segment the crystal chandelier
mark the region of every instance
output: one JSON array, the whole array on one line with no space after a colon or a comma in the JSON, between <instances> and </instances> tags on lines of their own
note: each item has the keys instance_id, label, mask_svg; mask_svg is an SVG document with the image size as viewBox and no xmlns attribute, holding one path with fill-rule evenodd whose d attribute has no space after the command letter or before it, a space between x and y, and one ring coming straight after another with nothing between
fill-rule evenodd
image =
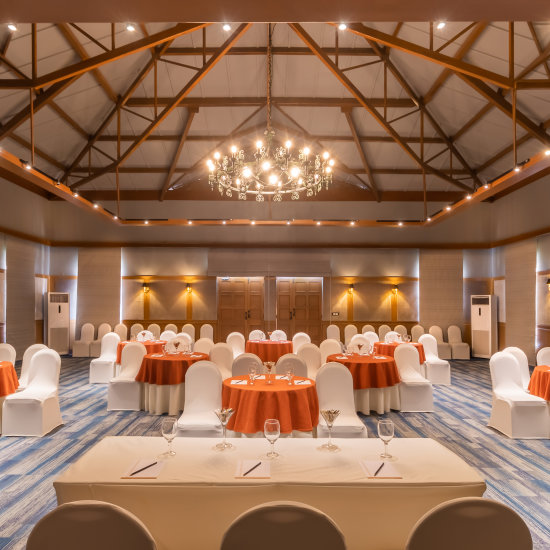
<instances>
[{"instance_id":1,"label":"crystal chandelier","mask_svg":"<svg viewBox=\"0 0 550 550\"><path fill-rule=\"evenodd\" d=\"M308 145L298 150L298 155L294 153L292 141L287 141L283 144L278 144L271 122L272 52L272 31L270 23L268 30L267 67L267 127L265 131L265 142L257 141L254 148L243 149L233 144L228 155L215 151L213 158L206 161L209 172L209 183L213 191L215 187L222 196L232 197L234 191L240 200L246 200L249 195L255 195L256 201L261 202L265 200L265 196L272 196L273 201L282 201L283 195L290 195L291 200L298 200L304 191L307 198L320 192L323 188L327 189L332 182L332 173L335 162L327 151L320 154L313 153Z\"/></svg>"}]
</instances>

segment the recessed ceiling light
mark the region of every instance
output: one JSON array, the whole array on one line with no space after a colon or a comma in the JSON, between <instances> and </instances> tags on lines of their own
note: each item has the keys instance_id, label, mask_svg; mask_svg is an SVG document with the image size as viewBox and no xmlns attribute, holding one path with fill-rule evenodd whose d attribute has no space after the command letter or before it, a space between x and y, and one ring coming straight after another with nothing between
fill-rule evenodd
<instances>
[{"instance_id":1,"label":"recessed ceiling light","mask_svg":"<svg viewBox=\"0 0 550 550\"><path fill-rule=\"evenodd\" d=\"M255 223L255 220L252 220L251 223L251 225L255 225L256 221Z\"/></svg>"},{"instance_id":2,"label":"recessed ceiling light","mask_svg":"<svg viewBox=\"0 0 550 550\"><path fill-rule=\"evenodd\" d=\"M226 225L227 221L226 223L226 220L223 220L222 223L224 225Z\"/></svg>"},{"instance_id":3,"label":"recessed ceiling light","mask_svg":"<svg viewBox=\"0 0 550 550\"><path fill-rule=\"evenodd\" d=\"M519 172L520 170L520 166L516 166L514 169L515 172Z\"/></svg>"},{"instance_id":4,"label":"recessed ceiling light","mask_svg":"<svg viewBox=\"0 0 550 550\"><path fill-rule=\"evenodd\" d=\"M118 216L116 215L114 215L113 218L114 220L118 220Z\"/></svg>"},{"instance_id":5,"label":"recessed ceiling light","mask_svg":"<svg viewBox=\"0 0 550 550\"><path fill-rule=\"evenodd\" d=\"M93 206L96 210L97 209L99 205L98 204L94 204Z\"/></svg>"},{"instance_id":6,"label":"recessed ceiling light","mask_svg":"<svg viewBox=\"0 0 550 550\"><path fill-rule=\"evenodd\" d=\"M224 24L222 28L223 28L223 30L227 32L231 30L231 26L230 25L226 23L227 24Z\"/></svg>"},{"instance_id":7,"label":"recessed ceiling light","mask_svg":"<svg viewBox=\"0 0 550 550\"><path fill-rule=\"evenodd\" d=\"M11 23L10 23L7 25L9 30L13 32L17 31L17 26L15 24Z\"/></svg>"},{"instance_id":8,"label":"recessed ceiling light","mask_svg":"<svg viewBox=\"0 0 550 550\"><path fill-rule=\"evenodd\" d=\"M147 221L146 219L144 222L145 225L148 225L149 223L148 219Z\"/></svg>"},{"instance_id":9,"label":"recessed ceiling light","mask_svg":"<svg viewBox=\"0 0 550 550\"><path fill-rule=\"evenodd\" d=\"M401 221L399 221L398 224L398 226L403 226L403 222Z\"/></svg>"},{"instance_id":10,"label":"recessed ceiling light","mask_svg":"<svg viewBox=\"0 0 550 550\"><path fill-rule=\"evenodd\" d=\"M429 217L425 220L429 222L431 221L431 217Z\"/></svg>"},{"instance_id":11,"label":"recessed ceiling light","mask_svg":"<svg viewBox=\"0 0 550 550\"><path fill-rule=\"evenodd\" d=\"M134 32L136 29L134 25L130 23L129 22L126 26L126 30L130 32Z\"/></svg>"},{"instance_id":12,"label":"recessed ceiling light","mask_svg":"<svg viewBox=\"0 0 550 550\"><path fill-rule=\"evenodd\" d=\"M489 189L489 184L487 183L483 185L484 189Z\"/></svg>"},{"instance_id":13,"label":"recessed ceiling light","mask_svg":"<svg viewBox=\"0 0 550 550\"><path fill-rule=\"evenodd\" d=\"M193 221L192 220L188 220L188 225L192 225L193 223Z\"/></svg>"},{"instance_id":14,"label":"recessed ceiling light","mask_svg":"<svg viewBox=\"0 0 550 550\"><path fill-rule=\"evenodd\" d=\"M73 195L74 198L79 197L79 194L76 192L74 192Z\"/></svg>"},{"instance_id":15,"label":"recessed ceiling light","mask_svg":"<svg viewBox=\"0 0 550 550\"><path fill-rule=\"evenodd\" d=\"M447 24L443 21L439 21L441 22L438 22L436 27L438 31L439 30L442 30L446 25Z\"/></svg>"},{"instance_id":16,"label":"recessed ceiling light","mask_svg":"<svg viewBox=\"0 0 550 550\"><path fill-rule=\"evenodd\" d=\"M451 210L451 206L446 206L446 210L449 211Z\"/></svg>"},{"instance_id":17,"label":"recessed ceiling light","mask_svg":"<svg viewBox=\"0 0 550 550\"><path fill-rule=\"evenodd\" d=\"M356 222L352 220L351 222L350 220L350 225L353 226L354 226Z\"/></svg>"},{"instance_id":18,"label":"recessed ceiling light","mask_svg":"<svg viewBox=\"0 0 550 550\"><path fill-rule=\"evenodd\" d=\"M286 223L286 225L290 225L291 224L290 220L287 220Z\"/></svg>"},{"instance_id":19,"label":"recessed ceiling light","mask_svg":"<svg viewBox=\"0 0 550 550\"><path fill-rule=\"evenodd\" d=\"M338 27L339 29L339 30L343 31L347 29L347 25L344 23L340 23Z\"/></svg>"},{"instance_id":20,"label":"recessed ceiling light","mask_svg":"<svg viewBox=\"0 0 550 550\"><path fill-rule=\"evenodd\" d=\"M466 197L467 200L471 200L472 197L469 193Z\"/></svg>"},{"instance_id":21,"label":"recessed ceiling light","mask_svg":"<svg viewBox=\"0 0 550 550\"><path fill-rule=\"evenodd\" d=\"M25 166L26 169L29 170L32 168L31 164L27 163Z\"/></svg>"},{"instance_id":22,"label":"recessed ceiling light","mask_svg":"<svg viewBox=\"0 0 550 550\"><path fill-rule=\"evenodd\" d=\"M320 220L319 222L318 220L316 223L317 226L320 226L321 224Z\"/></svg>"}]
</instances>

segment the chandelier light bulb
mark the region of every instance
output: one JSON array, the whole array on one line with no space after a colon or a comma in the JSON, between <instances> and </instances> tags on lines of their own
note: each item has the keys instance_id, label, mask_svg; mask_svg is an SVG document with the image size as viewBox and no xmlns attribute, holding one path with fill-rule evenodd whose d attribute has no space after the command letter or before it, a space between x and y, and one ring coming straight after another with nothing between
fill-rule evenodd
<instances>
[{"instance_id":1,"label":"chandelier light bulb","mask_svg":"<svg viewBox=\"0 0 550 550\"><path fill-rule=\"evenodd\" d=\"M237 151L237 147L234 145L230 147L232 148L230 149L232 154L235 154Z\"/></svg>"},{"instance_id":2,"label":"chandelier light bulb","mask_svg":"<svg viewBox=\"0 0 550 550\"><path fill-rule=\"evenodd\" d=\"M259 149L263 146L263 144L261 140L257 140L259 141L256 141L256 148Z\"/></svg>"},{"instance_id":3,"label":"chandelier light bulb","mask_svg":"<svg viewBox=\"0 0 550 550\"><path fill-rule=\"evenodd\" d=\"M282 182L280 180L277 182L277 186L280 188L282 188Z\"/></svg>"},{"instance_id":4,"label":"chandelier light bulb","mask_svg":"<svg viewBox=\"0 0 550 550\"><path fill-rule=\"evenodd\" d=\"M118 220L118 216L116 215L114 215L113 218L114 220Z\"/></svg>"},{"instance_id":5,"label":"chandelier light bulb","mask_svg":"<svg viewBox=\"0 0 550 550\"><path fill-rule=\"evenodd\" d=\"M330 158L330 155L326 150L323 154L323 158L326 160Z\"/></svg>"},{"instance_id":6,"label":"chandelier light bulb","mask_svg":"<svg viewBox=\"0 0 550 550\"><path fill-rule=\"evenodd\" d=\"M336 165L335 164L335 163L334 159L330 159L329 161L329 165L332 166Z\"/></svg>"},{"instance_id":7,"label":"chandelier light bulb","mask_svg":"<svg viewBox=\"0 0 550 550\"><path fill-rule=\"evenodd\" d=\"M325 171L327 172L325 173L330 173L332 172L332 168L329 166L327 166Z\"/></svg>"},{"instance_id":8,"label":"chandelier light bulb","mask_svg":"<svg viewBox=\"0 0 550 550\"><path fill-rule=\"evenodd\" d=\"M221 157L221 155L217 150L214 154L214 158L217 160L219 160Z\"/></svg>"},{"instance_id":9,"label":"chandelier light bulb","mask_svg":"<svg viewBox=\"0 0 550 550\"><path fill-rule=\"evenodd\" d=\"M288 149L290 149L292 146L292 142L289 140L288 139L285 143L285 147Z\"/></svg>"},{"instance_id":10,"label":"chandelier light bulb","mask_svg":"<svg viewBox=\"0 0 550 550\"><path fill-rule=\"evenodd\" d=\"M545 150L545 154L546 156L550 156L550 149L546 149L548 150Z\"/></svg>"},{"instance_id":11,"label":"chandelier light bulb","mask_svg":"<svg viewBox=\"0 0 550 550\"><path fill-rule=\"evenodd\" d=\"M188 225L192 225L193 223L193 221L192 220L188 220Z\"/></svg>"},{"instance_id":12,"label":"chandelier light bulb","mask_svg":"<svg viewBox=\"0 0 550 550\"><path fill-rule=\"evenodd\" d=\"M256 188L259 189L261 188L261 184L260 183L256 183Z\"/></svg>"},{"instance_id":13,"label":"chandelier light bulb","mask_svg":"<svg viewBox=\"0 0 550 550\"><path fill-rule=\"evenodd\" d=\"M344 23L340 23L338 27L339 29L339 30L343 31L347 29L347 25Z\"/></svg>"},{"instance_id":14,"label":"chandelier light bulb","mask_svg":"<svg viewBox=\"0 0 550 550\"><path fill-rule=\"evenodd\" d=\"M245 167L242 173L245 178L247 178L251 177L252 173L250 169L251 168Z\"/></svg>"},{"instance_id":15,"label":"chandelier light bulb","mask_svg":"<svg viewBox=\"0 0 550 550\"><path fill-rule=\"evenodd\" d=\"M301 178L298 179L298 184L301 185L303 184L303 179Z\"/></svg>"},{"instance_id":16,"label":"chandelier light bulb","mask_svg":"<svg viewBox=\"0 0 550 550\"><path fill-rule=\"evenodd\" d=\"M271 163L268 161L264 161L261 166L263 171L268 171L271 167Z\"/></svg>"},{"instance_id":17,"label":"chandelier light bulb","mask_svg":"<svg viewBox=\"0 0 550 550\"><path fill-rule=\"evenodd\" d=\"M276 175L274 174L270 174L268 180L270 184L274 184L277 183L278 179Z\"/></svg>"},{"instance_id":18,"label":"chandelier light bulb","mask_svg":"<svg viewBox=\"0 0 550 550\"><path fill-rule=\"evenodd\" d=\"M293 178L297 178L300 174L300 169L296 166L295 166L291 168L290 173Z\"/></svg>"},{"instance_id":19,"label":"chandelier light bulb","mask_svg":"<svg viewBox=\"0 0 550 550\"><path fill-rule=\"evenodd\" d=\"M305 147L303 150L303 152L306 156L310 154L310 150L309 147Z\"/></svg>"}]
</instances>

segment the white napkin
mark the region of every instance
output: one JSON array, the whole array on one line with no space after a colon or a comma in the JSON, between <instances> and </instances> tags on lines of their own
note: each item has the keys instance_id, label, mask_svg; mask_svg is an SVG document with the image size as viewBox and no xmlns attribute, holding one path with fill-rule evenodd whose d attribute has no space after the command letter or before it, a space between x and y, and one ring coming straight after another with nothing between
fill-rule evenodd
<instances>
[{"instance_id":1,"label":"white napkin","mask_svg":"<svg viewBox=\"0 0 550 550\"><path fill-rule=\"evenodd\" d=\"M234 477L240 479L270 479L271 477L270 469L271 463L270 461L262 461L255 459L249 460L241 460L238 462L236 471ZM254 467L254 466L260 462L261 464L245 476L244 474Z\"/></svg>"},{"instance_id":2,"label":"white napkin","mask_svg":"<svg viewBox=\"0 0 550 550\"><path fill-rule=\"evenodd\" d=\"M150 458L144 458L134 462L130 468L121 476L121 479L156 479L159 475L164 465L164 461ZM133 475L131 474L156 462L156 464Z\"/></svg>"},{"instance_id":3,"label":"white napkin","mask_svg":"<svg viewBox=\"0 0 550 550\"><path fill-rule=\"evenodd\" d=\"M247 385L249 381L241 379L236 379L238 380L231 380L230 384L233 385Z\"/></svg>"},{"instance_id":4,"label":"white napkin","mask_svg":"<svg viewBox=\"0 0 550 550\"><path fill-rule=\"evenodd\" d=\"M296 380L294 381L294 385L311 385L311 380L307 379L305 380Z\"/></svg>"},{"instance_id":5,"label":"white napkin","mask_svg":"<svg viewBox=\"0 0 550 550\"><path fill-rule=\"evenodd\" d=\"M261 380L266 378L265 375L256 375L255 379L257 380Z\"/></svg>"},{"instance_id":6,"label":"white napkin","mask_svg":"<svg viewBox=\"0 0 550 550\"><path fill-rule=\"evenodd\" d=\"M285 375L277 375L274 377L278 380L286 380L289 378Z\"/></svg>"},{"instance_id":7,"label":"white napkin","mask_svg":"<svg viewBox=\"0 0 550 550\"><path fill-rule=\"evenodd\" d=\"M393 464L388 462L378 461L360 460L360 464L369 479L402 479L402 476ZM382 468L375 477L374 475L383 462L384 466Z\"/></svg>"}]
</instances>

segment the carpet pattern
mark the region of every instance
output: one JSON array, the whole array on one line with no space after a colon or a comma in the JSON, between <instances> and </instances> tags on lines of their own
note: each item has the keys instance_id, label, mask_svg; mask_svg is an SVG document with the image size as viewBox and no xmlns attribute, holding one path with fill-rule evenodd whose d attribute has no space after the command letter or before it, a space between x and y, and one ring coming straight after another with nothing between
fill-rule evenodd
<instances>
[{"instance_id":1,"label":"carpet pattern","mask_svg":"<svg viewBox=\"0 0 550 550\"><path fill-rule=\"evenodd\" d=\"M397 437L430 437L449 448L481 472L487 483L486 497L501 501L516 510L526 521L531 531L535 550L550 549L550 440L513 440L487 427L491 404L490 378L487 360L452 361L453 386L434 386L435 413L390 413L383 416L394 420ZM64 424L44 438L0 437L0 549L24 549L30 530L41 517L57 505L52 483L59 474L103 437L120 435L159 436L162 417L142 412L106 412L106 385L88 385L89 359L63 358L60 382L60 401ZM376 425L379 415L360 416L367 426L370 437L376 437Z\"/></svg>"}]
</instances>

